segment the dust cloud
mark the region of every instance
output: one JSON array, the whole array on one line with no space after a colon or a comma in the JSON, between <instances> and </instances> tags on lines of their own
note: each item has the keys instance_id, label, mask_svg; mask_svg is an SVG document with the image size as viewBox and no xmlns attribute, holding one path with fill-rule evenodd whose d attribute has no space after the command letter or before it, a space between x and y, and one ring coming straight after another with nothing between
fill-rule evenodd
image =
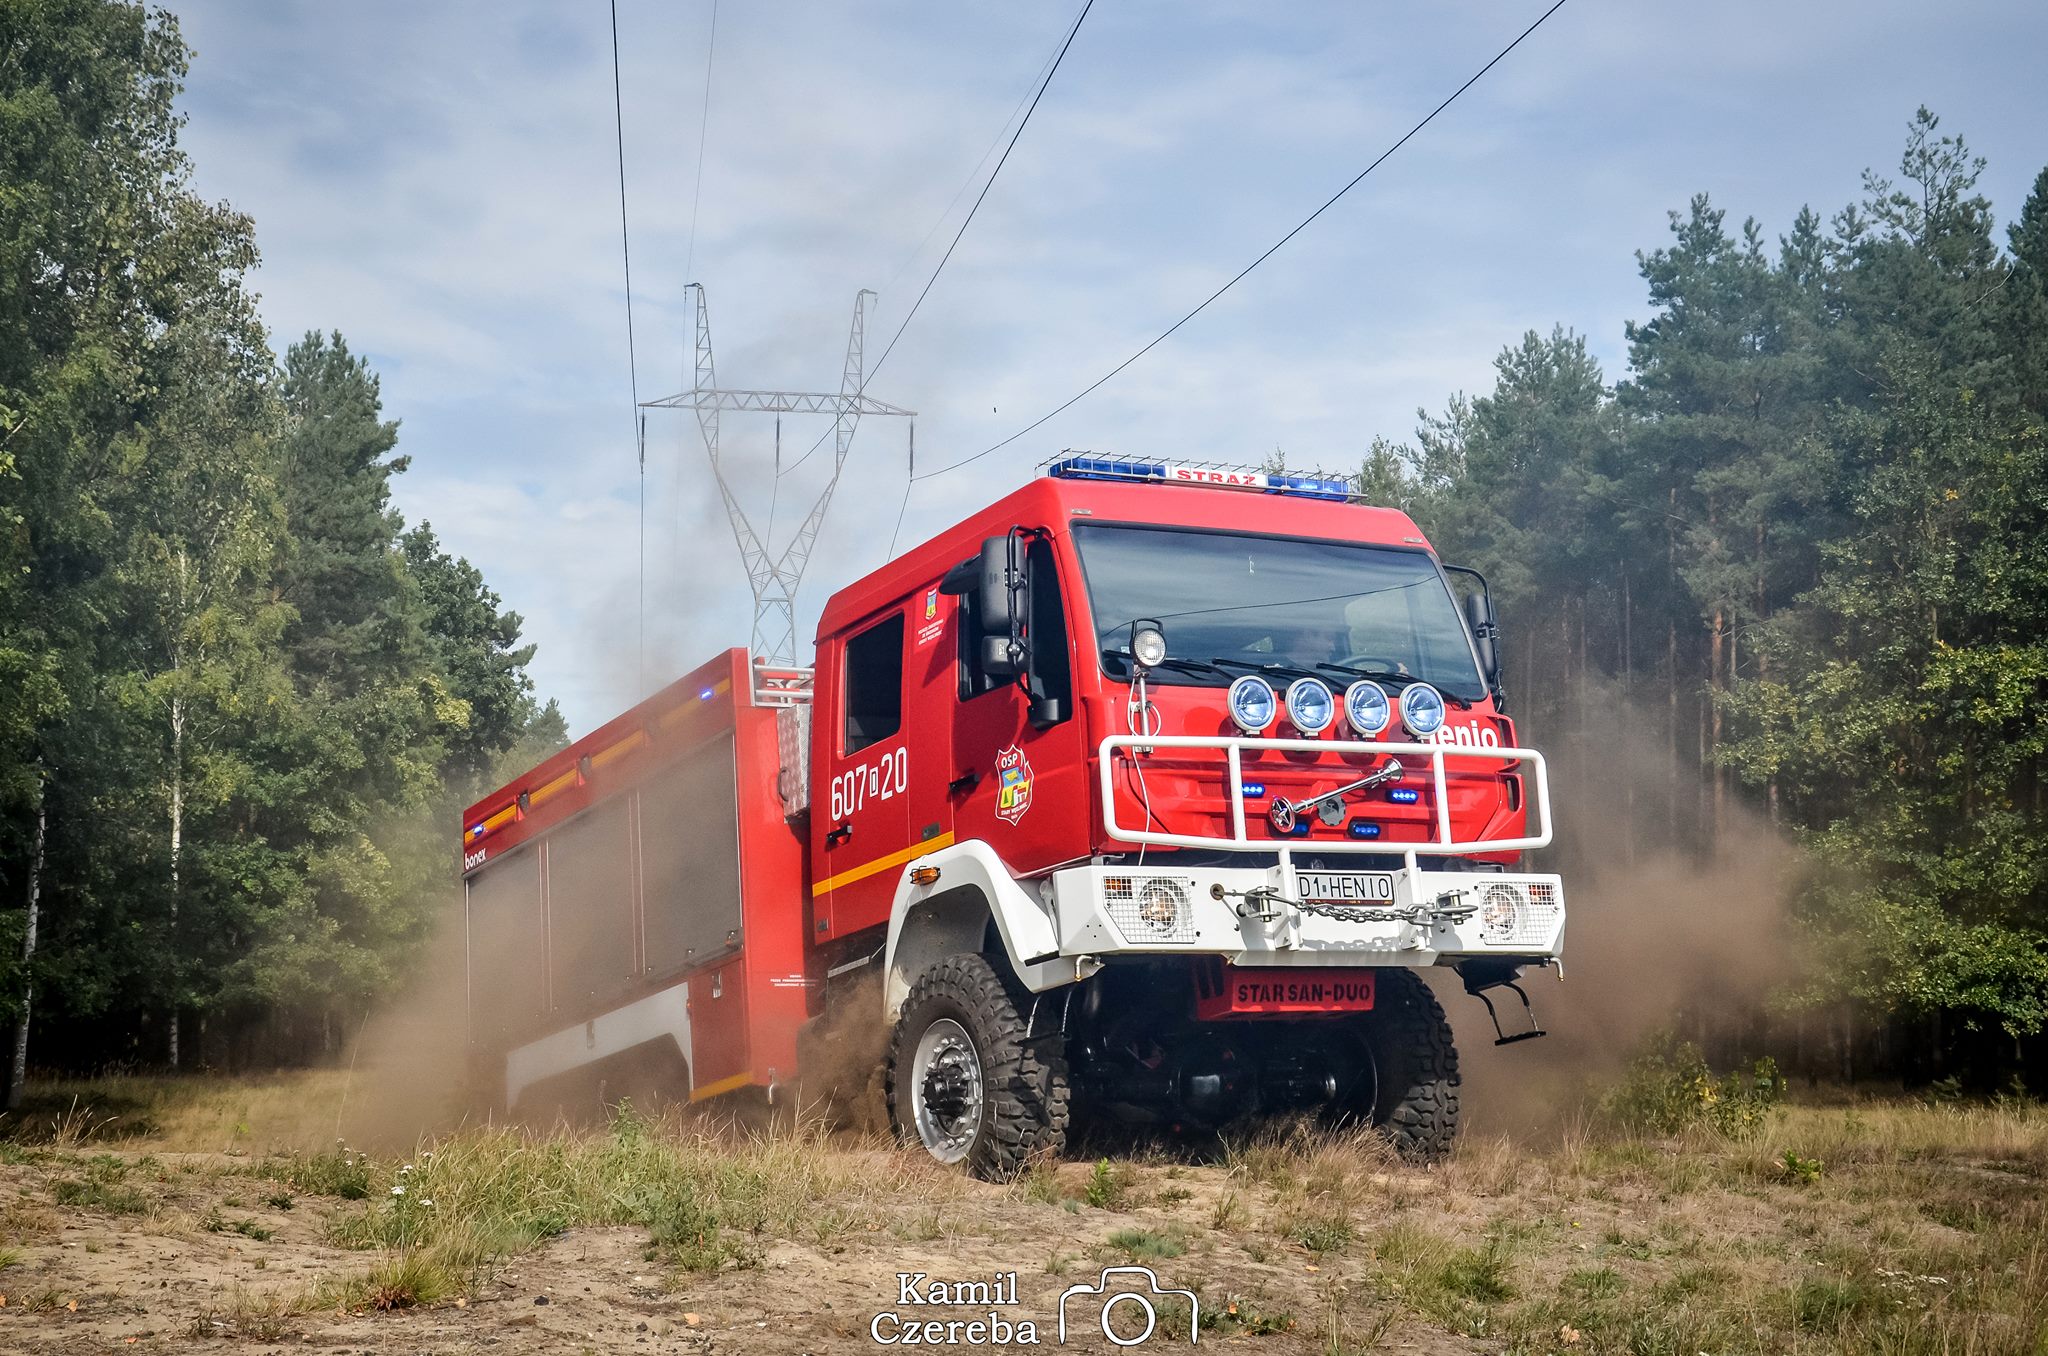
<instances>
[{"instance_id":1,"label":"dust cloud","mask_svg":"<svg viewBox=\"0 0 2048 1356\"><path fill-rule=\"evenodd\" d=\"M1567 906L1564 974L1530 970L1521 979L1546 1038L1497 1047L1484 1007L1446 969L1431 976L1454 1028L1461 1057L1466 1126L1481 1133L1539 1134L1570 1122L1651 1036L1664 1028L1694 1038L1703 1018L1751 1009L1794 973L1800 948L1789 919L1789 904L1811 866L1791 841L1729 792L1718 814L1718 831L1707 845L1681 842L1669 818L1687 822L1703 790L1697 771L1675 769L1669 752L1649 740L1604 738L1598 756L1552 762L1552 797L1558 823L1554 846L1531 857L1530 868L1561 873ZM1489 992L1508 1032L1525 1029L1528 1019L1512 992ZM1664 809L1674 796L1684 802L1680 815L1668 818Z\"/></svg>"},{"instance_id":2,"label":"dust cloud","mask_svg":"<svg viewBox=\"0 0 2048 1356\"><path fill-rule=\"evenodd\" d=\"M381 1152L407 1151L423 1136L447 1130L474 1116L477 1089L472 1087L466 1052L466 1013L465 942L460 898L456 895L439 912L440 923L416 975L398 997L371 1012L343 1059L347 1089L337 1117L336 1136L356 1148Z\"/></svg>"},{"instance_id":3,"label":"dust cloud","mask_svg":"<svg viewBox=\"0 0 2048 1356\"><path fill-rule=\"evenodd\" d=\"M1596 759L1554 750L1552 797L1558 823L1555 845L1531 858L1531 867L1563 875L1569 912L1563 983L1551 972L1531 970L1521 980L1547 1037L1497 1048L1486 1011L1447 967L1427 974L1453 1024L1461 1054L1466 1125L1474 1132L1540 1136L1572 1121L1654 1033L1669 1028L1695 1038L1703 1021L1751 1009L1795 971L1801 948L1787 908L1810 866L1788 839L1730 794L1720 811L1720 830L1710 847L1682 841L1669 822L1690 823L1701 790L1697 772L1679 771L1655 741L1608 738ZM475 1086L466 1051L465 948L460 898L451 895L420 970L402 996L371 1014L345 1059L349 1087L336 1132L357 1147L391 1150L487 1114L489 1092ZM859 991L832 1005L837 1016L802 1034L802 1114L856 1132L881 1129L885 1029L873 1017L881 1004L865 976ZM1490 995L1508 1032L1524 1029L1527 1019L1513 993L1494 989ZM1665 813L1674 791L1684 806L1677 817ZM656 888L649 900L688 896Z\"/></svg>"}]
</instances>

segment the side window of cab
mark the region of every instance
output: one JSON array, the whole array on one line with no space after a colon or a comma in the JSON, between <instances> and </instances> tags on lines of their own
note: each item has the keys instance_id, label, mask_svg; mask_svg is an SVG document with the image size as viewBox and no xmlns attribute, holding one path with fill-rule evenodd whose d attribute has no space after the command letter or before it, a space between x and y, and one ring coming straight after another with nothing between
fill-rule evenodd
<instances>
[{"instance_id":1,"label":"side window of cab","mask_svg":"<svg viewBox=\"0 0 2048 1356\"><path fill-rule=\"evenodd\" d=\"M850 638L845 645L843 752L849 756L895 735L901 729L903 712L903 658L904 618L899 611Z\"/></svg>"}]
</instances>

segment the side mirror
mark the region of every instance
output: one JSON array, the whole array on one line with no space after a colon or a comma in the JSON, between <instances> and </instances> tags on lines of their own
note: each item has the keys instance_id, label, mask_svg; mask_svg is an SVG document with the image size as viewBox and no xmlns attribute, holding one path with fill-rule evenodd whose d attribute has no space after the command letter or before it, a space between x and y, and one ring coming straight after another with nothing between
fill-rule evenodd
<instances>
[{"instance_id":1,"label":"side mirror","mask_svg":"<svg viewBox=\"0 0 2048 1356\"><path fill-rule=\"evenodd\" d=\"M1030 611L1029 583L1022 538L1016 532L984 540L979 556L978 619L982 634L980 658L982 670L991 675L1009 676L1024 672L1029 659L1024 632Z\"/></svg>"},{"instance_id":2,"label":"side mirror","mask_svg":"<svg viewBox=\"0 0 2048 1356\"><path fill-rule=\"evenodd\" d=\"M1465 610L1474 638L1483 673L1490 687L1498 688L1500 675L1500 659L1498 651L1498 627L1488 593L1482 591L1468 594L1465 599Z\"/></svg>"}]
</instances>

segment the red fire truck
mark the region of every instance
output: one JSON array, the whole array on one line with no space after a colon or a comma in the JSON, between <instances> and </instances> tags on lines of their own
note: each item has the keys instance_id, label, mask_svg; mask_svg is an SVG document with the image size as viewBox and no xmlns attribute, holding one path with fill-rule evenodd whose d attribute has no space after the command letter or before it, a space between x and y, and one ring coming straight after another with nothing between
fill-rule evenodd
<instances>
[{"instance_id":1,"label":"red fire truck","mask_svg":"<svg viewBox=\"0 0 2048 1356\"><path fill-rule=\"evenodd\" d=\"M793 1096L807 1037L826 1022L853 1020L888 1032L885 1095L895 1129L939 1158L996 1178L1063 1144L1076 1114L1195 1126L1290 1110L1379 1125L1411 1157L1442 1154L1458 1127L1458 1060L1441 1007L1417 971L1448 966L1473 995L1512 990L1530 1021L1506 1042L1539 1034L1516 977L1560 960L1565 907L1559 878L1520 870L1521 854L1551 839L1546 765L1503 714L1494 616L1482 578L1442 565L1405 514L1357 503L1337 479L1066 454L1036 480L831 596L818 625L815 669L773 668L732 649L475 804L463 823L470 1044L507 1105L632 1064L693 1101L743 1090Z\"/></svg>"}]
</instances>

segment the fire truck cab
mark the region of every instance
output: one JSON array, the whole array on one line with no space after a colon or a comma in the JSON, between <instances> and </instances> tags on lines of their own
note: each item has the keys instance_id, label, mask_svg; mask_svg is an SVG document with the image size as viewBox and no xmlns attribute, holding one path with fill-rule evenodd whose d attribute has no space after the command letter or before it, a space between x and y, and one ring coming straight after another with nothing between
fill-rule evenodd
<instances>
[{"instance_id":1,"label":"fire truck cab","mask_svg":"<svg viewBox=\"0 0 2048 1356\"><path fill-rule=\"evenodd\" d=\"M1001 1173L1064 1136L1071 1100L1090 1111L1179 1123L1219 1123L1248 1112L1306 1108L1385 1124L1405 1151L1426 1157L1447 1148L1457 1128L1457 1059L1439 1006L1414 970L1449 964L1478 995L1560 955L1565 911L1558 877L1514 871L1521 852L1550 838L1546 768L1501 710L1495 626L1482 580L1461 607L1451 579L1405 514L1352 503L1344 481L1069 454L1037 480L831 598L819 625L812 753L812 939L826 975L880 950L883 1016L893 1029L886 1085L894 1123L937 1155Z\"/></svg>"}]
</instances>

